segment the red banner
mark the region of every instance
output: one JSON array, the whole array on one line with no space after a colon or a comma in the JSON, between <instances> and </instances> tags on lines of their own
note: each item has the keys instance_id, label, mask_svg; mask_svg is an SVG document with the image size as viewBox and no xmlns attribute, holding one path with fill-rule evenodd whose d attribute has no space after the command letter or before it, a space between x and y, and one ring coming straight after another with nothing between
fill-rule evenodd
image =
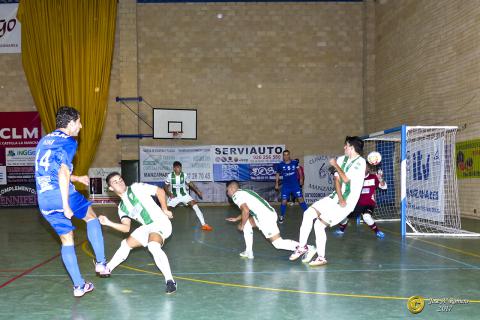
<instances>
[{"instance_id":1,"label":"red banner","mask_svg":"<svg viewBox=\"0 0 480 320\"><path fill-rule=\"evenodd\" d=\"M41 122L38 112L0 112L0 119L0 207L5 206L17 206L34 205L36 204L34 172L35 149L41 137Z\"/></svg>"}]
</instances>

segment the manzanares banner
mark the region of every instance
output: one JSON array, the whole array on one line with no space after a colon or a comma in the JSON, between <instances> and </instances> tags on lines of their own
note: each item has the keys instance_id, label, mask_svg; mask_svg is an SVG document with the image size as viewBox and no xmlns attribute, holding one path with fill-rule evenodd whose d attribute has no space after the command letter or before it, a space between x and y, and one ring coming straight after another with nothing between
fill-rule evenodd
<instances>
[{"instance_id":1,"label":"manzanares banner","mask_svg":"<svg viewBox=\"0 0 480 320\"><path fill-rule=\"evenodd\" d=\"M475 139L477 140L472 140L461 142L456 143L456 162L457 176L459 179L476 178L480 178L480 139Z\"/></svg>"},{"instance_id":2,"label":"manzanares banner","mask_svg":"<svg viewBox=\"0 0 480 320\"><path fill-rule=\"evenodd\" d=\"M330 166L329 161L334 156L320 155L308 155L304 157L304 171L305 175L304 188L304 198L307 204L311 204L322 198L323 198L331 194L334 190L334 176L328 170Z\"/></svg>"},{"instance_id":3,"label":"manzanares banner","mask_svg":"<svg viewBox=\"0 0 480 320\"><path fill-rule=\"evenodd\" d=\"M217 145L212 147L213 171L213 176L215 181L227 181L231 180L246 181L271 181L275 179L275 165L282 160L282 155L285 145Z\"/></svg>"},{"instance_id":4,"label":"manzanares banner","mask_svg":"<svg viewBox=\"0 0 480 320\"><path fill-rule=\"evenodd\" d=\"M192 181L212 181L212 171L211 146L181 147L156 147L140 146L140 181L145 182L159 184L163 183L169 173L173 172L173 162L178 161L182 163L182 169Z\"/></svg>"}]
</instances>

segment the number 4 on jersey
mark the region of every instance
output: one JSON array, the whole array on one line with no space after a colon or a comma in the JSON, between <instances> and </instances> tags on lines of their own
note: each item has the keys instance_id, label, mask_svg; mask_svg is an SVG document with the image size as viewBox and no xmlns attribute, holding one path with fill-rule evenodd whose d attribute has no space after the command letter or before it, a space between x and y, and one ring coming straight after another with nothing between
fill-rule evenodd
<instances>
[{"instance_id":1,"label":"number 4 on jersey","mask_svg":"<svg viewBox=\"0 0 480 320\"><path fill-rule=\"evenodd\" d=\"M40 158L40 161L38 161L38 159L40 155L40 151L38 151L36 156L35 163L35 170L38 171L38 167L39 165L43 167L44 169L44 171L48 171L49 165L50 167L49 158L51 154L51 150L47 150L44 155Z\"/></svg>"}]
</instances>

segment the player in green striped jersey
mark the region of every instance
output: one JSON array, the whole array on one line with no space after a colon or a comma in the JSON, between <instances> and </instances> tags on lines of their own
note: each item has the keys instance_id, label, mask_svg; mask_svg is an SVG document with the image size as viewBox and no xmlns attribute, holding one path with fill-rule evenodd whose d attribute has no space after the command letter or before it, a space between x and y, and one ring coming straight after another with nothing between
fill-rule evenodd
<instances>
[{"instance_id":1,"label":"player in green striped jersey","mask_svg":"<svg viewBox=\"0 0 480 320\"><path fill-rule=\"evenodd\" d=\"M251 190L241 190L237 181L230 181L227 185L227 194L240 209L242 213L236 217L229 218L225 219L230 222L239 222L238 229L243 232L246 246L246 250L239 255L243 258L254 259L253 250L253 227L257 226L276 249L295 251L298 246L298 242L291 240L282 238L277 225L277 214L267 201ZM309 246L304 259L311 260L316 251L314 246Z\"/></svg>"},{"instance_id":2,"label":"player in green striped jersey","mask_svg":"<svg viewBox=\"0 0 480 320\"><path fill-rule=\"evenodd\" d=\"M187 189L187 185L191 189L201 198L203 197L202 193L188 177L187 174L182 171L182 164L178 161L173 162L173 171L166 177L164 190L168 196L168 201L167 203L168 207L176 207L180 203L191 206L195 212L202 226L201 229L205 231L211 231L214 229L206 223L203 215L197 203L190 195Z\"/></svg>"},{"instance_id":3,"label":"player in green striped jersey","mask_svg":"<svg viewBox=\"0 0 480 320\"><path fill-rule=\"evenodd\" d=\"M172 213L167 209L165 193L164 190L153 185L142 183L135 183L127 187L123 179L119 173L113 172L107 176L106 181L110 191L115 192L121 199L118 209L118 213L121 223L117 223L110 221L106 216L99 216L100 224L111 227L121 232L128 233L131 227L131 219L135 220L142 225L133 231L128 238L123 240L120 247L107 265L108 270L112 270L125 260L127 259L131 249L142 246L147 247L154 259L155 263L165 277L166 285L166 293L169 294L176 292L176 285L172 275L169 263L168 258L162 248L165 241L171 234L172 230L172 226L169 219L173 218ZM151 196L156 196L160 202L161 208L156 204Z\"/></svg>"}]
</instances>

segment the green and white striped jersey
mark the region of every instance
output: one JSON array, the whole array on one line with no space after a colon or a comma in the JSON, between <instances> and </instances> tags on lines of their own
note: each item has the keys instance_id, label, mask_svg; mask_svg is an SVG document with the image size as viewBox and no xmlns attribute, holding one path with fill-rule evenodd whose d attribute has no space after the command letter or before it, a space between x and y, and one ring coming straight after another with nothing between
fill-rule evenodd
<instances>
[{"instance_id":1,"label":"green and white striped jersey","mask_svg":"<svg viewBox=\"0 0 480 320\"><path fill-rule=\"evenodd\" d=\"M176 175L175 172L171 172L167 177L165 181L165 183L171 187L171 191L174 197L178 197L188 195L187 185L191 182L187 175L183 172L180 173L180 175Z\"/></svg>"},{"instance_id":2,"label":"green and white striped jersey","mask_svg":"<svg viewBox=\"0 0 480 320\"><path fill-rule=\"evenodd\" d=\"M259 196L255 191L239 189L233 194L232 198L233 202L240 208L242 204L246 204L250 210L250 215L256 220L262 219L262 215L266 215L270 216L272 212L276 214L275 211L266 200Z\"/></svg>"},{"instance_id":3,"label":"green and white striped jersey","mask_svg":"<svg viewBox=\"0 0 480 320\"><path fill-rule=\"evenodd\" d=\"M357 203L360 196L364 181L365 176L366 164L364 157L359 156L353 159L349 159L347 156L342 156L337 159L337 163L343 170L350 181L347 183L342 182L341 187L343 197L347 204L347 207L353 211ZM330 198L338 202L338 196L335 190L330 196ZM338 172L334 174L338 177Z\"/></svg>"},{"instance_id":4,"label":"green and white striped jersey","mask_svg":"<svg viewBox=\"0 0 480 320\"><path fill-rule=\"evenodd\" d=\"M125 193L121 197L121 201L118 207L118 212L120 219L127 217L137 221L143 225L147 225L164 219L168 220L168 218L161 209L155 202L152 197L156 194L158 187L153 185L142 183L135 183L128 187Z\"/></svg>"}]
</instances>

